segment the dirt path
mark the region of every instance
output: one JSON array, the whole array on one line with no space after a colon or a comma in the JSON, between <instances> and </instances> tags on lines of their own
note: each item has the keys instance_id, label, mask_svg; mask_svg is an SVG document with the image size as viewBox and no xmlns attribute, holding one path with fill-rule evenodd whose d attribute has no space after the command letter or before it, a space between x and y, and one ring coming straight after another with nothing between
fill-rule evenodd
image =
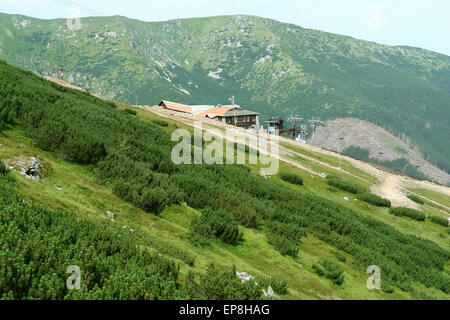
<instances>
[{"instance_id":1,"label":"dirt path","mask_svg":"<svg viewBox=\"0 0 450 320\"><path fill-rule=\"evenodd\" d=\"M384 179L377 184L371 186L371 191L376 194L391 201L393 207L407 207L415 209L420 209L420 206L408 198L407 198L406 194L400 186L401 185L401 181L399 176L390 175L386 175Z\"/></svg>"},{"instance_id":2,"label":"dirt path","mask_svg":"<svg viewBox=\"0 0 450 320\"><path fill-rule=\"evenodd\" d=\"M382 170L370 164L351 158L347 156L339 155L333 152L325 150L289 139L279 136L280 142L288 143L298 148L319 154L335 157L340 157L348 162L353 166L375 177L379 182L371 187L371 191L376 194L391 201L394 207L401 206L407 207L415 209L420 209L419 205L408 198L408 188L421 188L430 190L450 196L450 188L425 181L419 181ZM169 111L159 107L154 107L142 106L141 109L152 112L158 115L190 125L194 127L194 121L201 121L203 130L210 132L214 129L221 131L222 138L225 138L225 129L230 126L226 124L212 120L200 118L192 115ZM332 169L339 170L338 168L309 156L283 147L280 144L278 159L297 167L312 174L325 178L326 174L319 172L290 158L294 155L296 155L318 164ZM340 171L363 180L368 181L345 170ZM450 209L443 205L430 199L425 199L431 202L439 205L446 209ZM248 130L240 129L247 134L249 134ZM267 155L267 152L259 151Z\"/></svg>"}]
</instances>

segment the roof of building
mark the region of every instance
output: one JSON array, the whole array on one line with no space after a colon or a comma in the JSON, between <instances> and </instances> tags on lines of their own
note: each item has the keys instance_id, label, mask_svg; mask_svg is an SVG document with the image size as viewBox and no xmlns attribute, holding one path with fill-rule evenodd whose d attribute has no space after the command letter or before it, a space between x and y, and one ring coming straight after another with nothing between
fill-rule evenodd
<instances>
[{"instance_id":1,"label":"roof of building","mask_svg":"<svg viewBox=\"0 0 450 320\"><path fill-rule=\"evenodd\" d=\"M192 113L192 109L190 106L178 103L177 103L164 100L159 104L161 107L164 103L164 106L168 109L172 110L177 111L188 113Z\"/></svg>"},{"instance_id":2,"label":"roof of building","mask_svg":"<svg viewBox=\"0 0 450 320\"><path fill-rule=\"evenodd\" d=\"M209 105L198 105L194 106L191 106L193 114L196 115L198 115L205 112L205 111L214 109L217 106Z\"/></svg>"},{"instance_id":3,"label":"roof of building","mask_svg":"<svg viewBox=\"0 0 450 320\"><path fill-rule=\"evenodd\" d=\"M220 117L224 117L227 113L228 112L234 108L231 106L221 106L219 107L214 107L207 110L203 112L198 114L199 117L206 117L208 116L210 118Z\"/></svg>"},{"instance_id":4,"label":"roof of building","mask_svg":"<svg viewBox=\"0 0 450 320\"><path fill-rule=\"evenodd\" d=\"M231 108L225 115L225 117L240 116L248 116L259 115L259 113L247 110L245 110L238 108Z\"/></svg>"},{"instance_id":5,"label":"roof of building","mask_svg":"<svg viewBox=\"0 0 450 320\"><path fill-rule=\"evenodd\" d=\"M259 115L259 113L241 109L240 106L235 105L233 106L223 106L219 105L215 106L209 105L201 105L191 106L164 100L158 106L165 106L167 109L175 111L188 113L202 117L214 118L219 117L247 116L252 115Z\"/></svg>"}]
</instances>

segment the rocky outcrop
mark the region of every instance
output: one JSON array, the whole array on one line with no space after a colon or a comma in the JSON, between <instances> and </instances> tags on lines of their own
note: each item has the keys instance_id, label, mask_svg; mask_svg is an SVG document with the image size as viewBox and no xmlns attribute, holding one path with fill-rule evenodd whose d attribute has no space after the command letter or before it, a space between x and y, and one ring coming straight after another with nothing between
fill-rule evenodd
<instances>
[{"instance_id":1,"label":"rocky outcrop","mask_svg":"<svg viewBox=\"0 0 450 320\"><path fill-rule=\"evenodd\" d=\"M10 170L13 170L17 172L21 175L28 179L36 181L41 181L43 177L43 173L44 167L42 159L36 157L32 157L28 159L23 157L19 158L16 158L8 162L8 166Z\"/></svg>"}]
</instances>

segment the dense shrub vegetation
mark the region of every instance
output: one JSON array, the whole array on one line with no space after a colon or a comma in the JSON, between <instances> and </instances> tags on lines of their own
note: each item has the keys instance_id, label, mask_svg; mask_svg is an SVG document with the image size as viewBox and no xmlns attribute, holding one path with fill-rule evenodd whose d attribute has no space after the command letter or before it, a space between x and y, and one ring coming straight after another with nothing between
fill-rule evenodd
<instances>
[{"instance_id":1,"label":"dense shrub vegetation","mask_svg":"<svg viewBox=\"0 0 450 320\"><path fill-rule=\"evenodd\" d=\"M155 119L156 120L152 120L152 122L162 127L168 127L168 123L167 122L163 120Z\"/></svg>"},{"instance_id":2,"label":"dense shrub vegetation","mask_svg":"<svg viewBox=\"0 0 450 320\"><path fill-rule=\"evenodd\" d=\"M256 278L256 283L261 287L267 291L267 290L270 285L276 294L286 294L287 292L287 283L284 281L271 277L264 277L260 278Z\"/></svg>"},{"instance_id":3,"label":"dense shrub vegetation","mask_svg":"<svg viewBox=\"0 0 450 320\"><path fill-rule=\"evenodd\" d=\"M297 257L298 253L298 241L292 240L282 235L274 234L272 233L268 235L268 243L270 244L283 255L289 255L287 256Z\"/></svg>"},{"instance_id":4,"label":"dense shrub vegetation","mask_svg":"<svg viewBox=\"0 0 450 320\"><path fill-rule=\"evenodd\" d=\"M383 280L404 290L411 290L412 281L450 293L450 278L444 267L450 258L450 252L427 240L398 232L395 228L374 219L359 214L334 202L312 195L299 193L270 179L265 179L250 173L248 167L236 165L173 165L170 158L172 146L169 135L160 126L139 120L85 93L51 84L31 74L0 63L0 114L7 114L6 121L9 125L22 125L26 135L34 140L38 146L64 158L90 165L101 183L111 187L116 195L152 213L158 213L168 205L184 201L190 206L204 212L194 224L193 231L220 238L230 244L240 237L236 234L236 222L247 227L259 226L266 231L269 242L282 253L297 256L300 238L305 231L353 257L355 267L363 271L370 265L378 265L383 271ZM360 188L329 178L337 188L342 187L357 193L361 192ZM163 297L172 294L172 285L167 284L162 291L155 290L153 295ZM6 262L19 268L27 268L26 260L14 260ZM28 273L36 284L40 278L33 273ZM256 297L249 288L243 296ZM279 232L284 228L297 231L293 235L286 231ZM206 292L208 288L204 287L202 297L214 295ZM130 269L137 268L140 263L137 259L135 265L131 264ZM44 229L36 232L42 236L48 232ZM207 231L205 226L214 226L213 232ZM160 275L161 281L167 278L167 272ZM153 281L157 274L146 281ZM100 251L98 263L102 263ZM221 279L226 286L228 280ZM45 253L50 256L58 253ZM226 293L216 294L221 297Z\"/></svg>"},{"instance_id":5,"label":"dense shrub vegetation","mask_svg":"<svg viewBox=\"0 0 450 320\"><path fill-rule=\"evenodd\" d=\"M334 187L350 193L357 194L359 199L380 207L390 207L392 203L388 200L382 198L367 191L365 188L347 181L341 178L334 176L327 176L326 180L328 184L332 187Z\"/></svg>"},{"instance_id":6,"label":"dense shrub vegetation","mask_svg":"<svg viewBox=\"0 0 450 320\"><path fill-rule=\"evenodd\" d=\"M313 270L320 276L326 277L327 279L331 280L334 284L339 285L343 284L344 280L344 274L342 268L336 264L333 263L327 260L321 260L320 262L312 265Z\"/></svg>"},{"instance_id":7,"label":"dense shrub vegetation","mask_svg":"<svg viewBox=\"0 0 450 320\"><path fill-rule=\"evenodd\" d=\"M347 181L335 176L330 176L330 175L326 177L326 179L327 183L332 186L350 193L356 194L366 192L365 188Z\"/></svg>"},{"instance_id":8,"label":"dense shrub vegetation","mask_svg":"<svg viewBox=\"0 0 450 320\"><path fill-rule=\"evenodd\" d=\"M422 212L414 209L399 207L395 208L392 208L388 211L392 214L396 216L402 217L403 216L409 217L415 220L420 221L424 221L426 217L426 215Z\"/></svg>"},{"instance_id":9,"label":"dense shrub vegetation","mask_svg":"<svg viewBox=\"0 0 450 320\"><path fill-rule=\"evenodd\" d=\"M260 299L262 295L262 289L251 281L243 282L236 276L236 271L235 267L229 270L223 270L211 264L207 268L205 274L200 276L197 282L193 273L189 273L187 277L187 284L185 288L186 295L197 300L253 300Z\"/></svg>"},{"instance_id":10,"label":"dense shrub vegetation","mask_svg":"<svg viewBox=\"0 0 450 320\"><path fill-rule=\"evenodd\" d=\"M0 158L0 176L5 176L9 174L9 170L8 169L2 160Z\"/></svg>"},{"instance_id":11,"label":"dense shrub vegetation","mask_svg":"<svg viewBox=\"0 0 450 320\"><path fill-rule=\"evenodd\" d=\"M160 239L152 238L147 238L145 242L152 247L157 249L159 253L165 254L173 258L179 259L189 266L194 266L195 264L196 256L180 248L175 246L171 243Z\"/></svg>"},{"instance_id":12,"label":"dense shrub vegetation","mask_svg":"<svg viewBox=\"0 0 450 320\"><path fill-rule=\"evenodd\" d=\"M250 283L244 284L235 275L235 271L227 272L220 271L214 266L208 267L207 272L198 275L200 282L192 275L187 278L183 286L177 282L179 268L175 263L157 254L151 254L139 248L132 237L126 233L116 233L94 223L78 220L72 215L64 212L52 210L23 198L14 188L14 183L11 177L1 176L0 184L0 299L168 299L258 299L262 293L262 289ZM155 239L150 241L163 253L194 263L195 257L189 256L179 249L170 246ZM81 273L80 290L68 290L66 283L70 275L66 271L70 265L79 266ZM283 288L283 283L271 278L267 281L278 288Z\"/></svg>"},{"instance_id":13,"label":"dense shrub vegetation","mask_svg":"<svg viewBox=\"0 0 450 320\"><path fill-rule=\"evenodd\" d=\"M126 181L125 179L117 179L113 185L113 190L114 194L123 199L132 203L136 206L148 212L152 212L157 214L161 212L168 204L181 202L182 196L177 186L168 179L166 175L152 172L145 172L146 176L136 177L130 181ZM105 163L101 163L101 168L104 168Z\"/></svg>"},{"instance_id":14,"label":"dense shrub vegetation","mask_svg":"<svg viewBox=\"0 0 450 320\"><path fill-rule=\"evenodd\" d=\"M233 216L229 213L223 210L219 210L215 211L210 208L206 208L202 213L200 217L192 221L190 228L190 233L196 233L206 238L218 238L223 242L229 244L235 244L242 238L242 234L240 234L238 224L235 220Z\"/></svg>"},{"instance_id":15,"label":"dense shrub vegetation","mask_svg":"<svg viewBox=\"0 0 450 320\"><path fill-rule=\"evenodd\" d=\"M368 192L358 193L358 198L371 204L381 207L391 207L391 203L389 200L385 199L382 198L374 194Z\"/></svg>"},{"instance_id":16,"label":"dense shrub vegetation","mask_svg":"<svg viewBox=\"0 0 450 320\"><path fill-rule=\"evenodd\" d=\"M408 194L407 197L413 201L419 204L424 204L424 202L420 197L410 194Z\"/></svg>"},{"instance_id":17,"label":"dense shrub vegetation","mask_svg":"<svg viewBox=\"0 0 450 320\"><path fill-rule=\"evenodd\" d=\"M303 180L301 176L295 174L283 172L280 174L281 179L292 184L301 185L303 185Z\"/></svg>"},{"instance_id":18,"label":"dense shrub vegetation","mask_svg":"<svg viewBox=\"0 0 450 320\"><path fill-rule=\"evenodd\" d=\"M74 216L63 212L52 211L40 205L30 203L21 198L13 189L13 184L0 178L0 299L62 299L66 298L101 299L165 299L179 296L176 281L178 274L178 267L172 262L164 258L141 251L127 234L118 235L98 225L88 222L76 220ZM82 273L81 290L69 291L66 286L66 279L70 276L65 272L70 265L78 265Z\"/></svg>"},{"instance_id":19,"label":"dense shrub vegetation","mask_svg":"<svg viewBox=\"0 0 450 320\"><path fill-rule=\"evenodd\" d=\"M431 216L429 217L430 221L431 221L437 224L441 225L445 227L447 227L449 226L449 222L448 219L442 217L436 216Z\"/></svg>"},{"instance_id":20,"label":"dense shrub vegetation","mask_svg":"<svg viewBox=\"0 0 450 320\"><path fill-rule=\"evenodd\" d=\"M132 109L127 108L123 110L125 111L124 112L129 114L132 115L137 115L137 111Z\"/></svg>"},{"instance_id":21,"label":"dense shrub vegetation","mask_svg":"<svg viewBox=\"0 0 450 320\"><path fill-rule=\"evenodd\" d=\"M303 228L296 224L292 223L284 223L276 221L271 221L268 227L269 227L270 232L274 234L280 235L290 240L294 241L298 241L301 237L305 237L307 235L307 231L306 228Z\"/></svg>"}]
</instances>

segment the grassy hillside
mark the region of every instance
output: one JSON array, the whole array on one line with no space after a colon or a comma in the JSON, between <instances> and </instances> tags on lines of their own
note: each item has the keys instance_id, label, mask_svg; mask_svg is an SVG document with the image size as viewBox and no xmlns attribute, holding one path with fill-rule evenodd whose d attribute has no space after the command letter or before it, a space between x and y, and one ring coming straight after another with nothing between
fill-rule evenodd
<instances>
[{"instance_id":1,"label":"grassy hillside","mask_svg":"<svg viewBox=\"0 0 450 320\"><path fill-rule=\"evenodd\" d=\"M1 118L0 157L9 166L16 159L39 156L45 169L41 181L29 180L3 166L1 170L0 194L2 198L0 211L2 234L0 241L3 247L0 294L4 298L159 298L248 299L261 297L262 289L250 283L242 284L234 274L233 266L254 275L260 285L273 286L279 298L342 299L394 299L427 298L448 299L450 290L448 229L427 220L421 222L391 215L386 208L374 206L362 201L345 201L342 196L350 194L332 188L324 181L283 163L280 173L301 175L304 185L292 184L277 176L267 180L255 174L256 167L228 165L173 165L170 160L171 143L169 132L182 124L171 121L165 122L149 114L124 112L122 105L97 99L88 94L58 86L1 62L0 67L0 112ZM70 293L65 287L65 264L78 264L85 273L82 292ZM366 268L373 264L381 266L383 276L382 291L371 291L366 288ZM86 230L92 230L92 243L82 240ZM35 239L46 238L47 247ZM116 266L126 256L129 263ZM107 211L115 212L114 219L107 215ZM68 230L62 236L57 230ZM132 281L134 286L123 285Z\"/></svg>"},{"instance_id":2,"label":"grassy hillside","mask_svg":"<svg viewBox=\"0 0 450 320\"><path fill-rule=\"evenodd\" d=\"M405 134L419 147L428 160L448 172L450 168L450 146L448 107L450 99L450 57L421 49L408 47L392 47L304 28L271 20L248 16L227 16L148 23L121 17L83 18L81 29L69 30L64 19L47 21L21 16L0 14L0 57L12 64L45 75L60 76L68 82L109 98L134 104L151 105L159 102L162 98L193 104L227 103L233 93L242 106L261 112L263 119L277 115L299 114L305 117L318 116L327 119L338 117L355 117L373 122L387 129L399 137ZM59 74L60 65L64 67L64 74Z\"/></svg>"}]
</instances>

